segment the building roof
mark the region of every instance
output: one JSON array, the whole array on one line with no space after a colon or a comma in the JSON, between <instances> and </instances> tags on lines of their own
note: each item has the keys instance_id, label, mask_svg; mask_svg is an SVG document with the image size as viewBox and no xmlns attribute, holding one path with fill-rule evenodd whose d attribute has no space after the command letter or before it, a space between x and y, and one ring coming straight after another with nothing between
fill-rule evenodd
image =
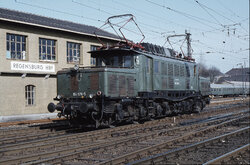
<instances>
[{"instance_id":1,"label":"building roof","mask_svg":"<svg viewBox=\"0 0 250 165\"><path fill-rule=\"evenodd\" d=\"M234 68L225 73L227 75L233 76L236 75L249 75L250 73L250 68Z\"/></svg>"},{"instance_id":2,"label":"building roof","mask_svg":"<svg viewBox=\"0 0 250 165\"><path fill-rule=\"evenodd\" d=\"M238 81L239 82L250 82L250 68L234 68L232 69L227 72L226 72L224 76L221 76L217 78L217 81L215 81L216 83L221 84L221 83L233 81L234 82Z\"/></svg>"},{"instance_id":3,"label":"building roof","mask_svg":"<svg viewBox=\"0 0 250 165\"><path fill-rule=\"evenodd\" d=\"M120 39L118 36L93 26L83 25L85 24L80 24L68 21L51 18L23 12L12 10L1 8L0 9L0 20L2 20L19 23L25 24L42 27L52 29L64 31L81 34L84 35L95 36L95 34L102 38L105 38L114 40L118 40Z\"/></svg>"}]
</instances>

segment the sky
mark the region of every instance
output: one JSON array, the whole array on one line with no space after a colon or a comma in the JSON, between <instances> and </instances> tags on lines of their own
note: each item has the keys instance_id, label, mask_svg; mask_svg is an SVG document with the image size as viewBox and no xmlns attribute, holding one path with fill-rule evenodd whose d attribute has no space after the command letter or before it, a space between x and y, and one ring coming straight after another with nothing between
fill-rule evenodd
<instances>
[{"instance_id":1,"label":"sky","mask_svg":"<svg viewBox=\"0 0 250 165\"><path fill-rule=\"evenodd\" d=\"M249 67L249 0L128 0L124 1L120 0L0 0L0 7L39 15L73 22L97 27L115 33L111 27L107 25L103 26L107 18L116 15L133 14L134 18L140 29L140 30L130 21L122 30L126 37L136 43L141 41L142 37L141 31L146 38L142 41L162 46L172 48L179 52L184 51L186 54L186 44L183 37L178 37L170 38L170 43L167 42L167 37L173 35L185 34L186 31L191 34L192 57L199 63L201 63L208 68L215 67L224 73L233 68ZM123 17L120 19L112 19L110 23L119 23L120 26L123 25L128 17Z\"/></svg>"}]
</instances>

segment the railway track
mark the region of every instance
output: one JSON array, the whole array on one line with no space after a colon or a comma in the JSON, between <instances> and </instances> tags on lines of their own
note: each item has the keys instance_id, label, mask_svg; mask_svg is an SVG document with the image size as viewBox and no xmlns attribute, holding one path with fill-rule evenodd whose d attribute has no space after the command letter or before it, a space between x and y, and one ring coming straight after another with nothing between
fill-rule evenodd
<instances>
[{"instance_id":1,"label":"railway track","mask_svg":"<svg viewBox=\"0 0 250 165\"><path fill-rule=\"evenodd\" d=\"M210 136L214 137L216 135L220 135L223 131L228 132L228 127L234 126L236 123L240 123L240 120L236 119L228 121L222 123L213 125L208 127L201 126L200 125L198 129L192 129L192 131L189 130L185 132L181 131L180 133L174 134L175 136L171 139L164 139L163 142L157 143L136 151L121 155L121 156L108 160L97 163L98 164L130 164L130 162L133 161L139 160L144 158L152 157L152 155L156 155L161 154L165 152L172 151L176 150L176 148L184 147L190 145L194 144L192 143L197 143L210 137ZM229 131L240 129L239 128L239 127L235 128ZM137 164L137 162L132 162L131 164ZM154 162L149 161L153 164L156 163ZM166 162L162 163L166 165ZM244 122L243 116L243 118L241 118ZM245 119L248 120L246 117ZM172 135L167 135L170 136Z\"/></svg>"},{"instance_id":2,"label":"railway track","mask_svg":"<svg viewBox=\"0 0 250 165\"><path fill-rule=\"evenodd\" d=\"M134 162L128 163L129 165L142 164L144 165L151 164L201 164L208 160L213 159L205 164L215 164L222 163L229 155L227 154L218 158L214 159L214 157L229 151L231 156L240 150L244 149L246 151L247 148L249 148L249 131L250 127L248 126L238 130L211 138L195 143L191 139L191 144L186 146L175 149L162 153L143 159ZM236 147L236 151L230 151L235 149ZM241 149L237 149L238 146Z\"/></svg>"},{"instance_id":3,"label":"railway track","mask_svg":"<svg viewBox=\"0 0 250 165\"><path fill-rule=\"evenodd\" d=\"M59 122L57 123L51 123L40 125L35 125L27 127L17 127L6 129L1 129L0 136L0 145L22 142L38 139L50 137L64 135L62 134L67 134L71 132L78 130L75 128L70 127L68 123L66 122Z\"/></svg>"},{"instance_id":4,"label":"railway track","mask_svg":"<svg viewBox=\"0 0 250 165\"><path fill-rule=\"evenodd\" d=\"M64 120L63 118L55 118L51 119L47 119L31 120L15 121L5 122L1 122L0 124L0 128L3 127L18 125L20 126L23 125L39 124L42 123L52 123L57 121Z\"/></svg>"},{"instance_id":5,"label":"railway track","mask_svg":"<svg viewBox=\"0 0 250 165\"><path fill-rule=\"evenodd\" d=\"M250 164L250 160L249 156L250 152L250 147L249 143L247 144L242 146L232 151L220 156L205 163L204 164L204 165L217 164Z\"/></svg>"},{"instance_id":6,"label":"railway track","mask_svg":"<svg viewBox=\"0 0 250 165\"><path fill-rule=\"evenodd\" d=\"M68 160L79 161L78 157L81 157L80 163L84 163L86 161L91 164L98 163L96 155L103 152L118 150L122 150L122 148L129 145L138 148L150 145L147 141L154 141L158 138L166 136L170 137L172 133L175 139L178 134L178 131L183 131L183 129L189 132L195 129L200 129L202 123L204 128L205 127L216 124L225 122L230 119L234 118L240 114L235 113L219 117L202 122L196 121L196 125L192 119L190 123L181 123L182 119L178 119L180 120L179 126L171 124L164 119L154 121L143 124L131 125L110 129L100 130L72 135L60 135L62 136L48 138L21 143L5 145L0 151L0 157L1 159L0 164L16 164L25 163L30 164L53 163L60 163ZM146 141L144 145L138 143L142 141ZM107 160L100 157L100 162ZM183 134L183 132L179 132L179 134ZM87 160L82 161L83 159Z\"/></svg>"}]
</instances>

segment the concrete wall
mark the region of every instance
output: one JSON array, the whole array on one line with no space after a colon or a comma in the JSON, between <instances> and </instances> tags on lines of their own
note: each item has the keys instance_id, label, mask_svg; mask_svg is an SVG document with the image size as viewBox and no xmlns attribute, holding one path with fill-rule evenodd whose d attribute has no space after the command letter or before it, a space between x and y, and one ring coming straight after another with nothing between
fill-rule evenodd
<instances>
[{"instance_id":1,"label":"concrete wall","mask_svg":"<svg viewBox=\"0 0 250 165\"><path fill-rule=\"evenodd\" d=\"M56 72L63 68L73 67L75 64L68 64L66 55L67 47L67 42L75 42L81 44L81 50L80 54L81 59L80 66L90 66L90 54L86 52L90 51L90 45L95 45L99 46L101 45L95 37L86 36L77 34L49 29L28 25L19 24L5 21L0 21L0 106L0 116L27 114L47 113L47 104L53 101L53 98L56 97ZM24 35L27 37L26 44L27 44L26 51L27 51L25 60L15 60L6 58L6 33ZM56 62L40 61L39 59L39 38L43 38L56 40ZM18 62L29 63L50 64L55 67L55 72L37 71L31 71L15 70L11 69L11 62ZM27 106L25 100L25 85L35 85L35 105ZM104 42L112 43L111 39ZM45 78L46 74L51 76L49 78ZM26 76L23 79L22 74L26 74Z\"/></svg>"}]
</instances>

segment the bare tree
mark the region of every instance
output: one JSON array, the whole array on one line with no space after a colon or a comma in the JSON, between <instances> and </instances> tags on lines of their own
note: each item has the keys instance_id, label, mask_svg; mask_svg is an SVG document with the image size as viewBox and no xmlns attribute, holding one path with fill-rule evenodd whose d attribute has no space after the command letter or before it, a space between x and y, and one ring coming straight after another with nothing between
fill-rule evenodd
<instances>
[{"instance_id":1,"label":"bare tree","mask_svg":"<svg viewBox=\"0 0 250 165\"><path fill-rule=\"evenodd\" d=\"M213 82L216 75L217 76L222 75L222 74L219 69L213 66L214 67L208 68L203 64L199 64L199 72L200 76L208 78L208 77L210 78L210 82Z\"/></svg>"}]
</instances>

